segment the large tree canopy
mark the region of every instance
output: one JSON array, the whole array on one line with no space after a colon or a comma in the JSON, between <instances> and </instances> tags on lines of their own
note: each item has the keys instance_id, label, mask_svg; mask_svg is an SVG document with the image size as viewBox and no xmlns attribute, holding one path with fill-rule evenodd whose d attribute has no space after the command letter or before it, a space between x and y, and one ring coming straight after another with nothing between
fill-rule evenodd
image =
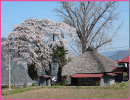
<instances>
[{"instance_id":1,"label":"large tree canopy","mask_svg":"<svg viewBox=\"0 0 130 100\"><path fill-rule=\"evenodd\" d=\"M20 63L22 63L26 68L29 64L31 66L35 65L36 70L37 69L40 67L42 67L46 71L50 70L49 64L52 62L52 55L51 57L52 51L52 47L53 49L59 46L67 47L67 40L61 36L64 35L68 36L72 39L76 38L75 37L75 32L76 32L75 28L72 27L62 22L58 22L52 21L48 19L35 19L31 18L24 21L19 25L16 25L13 30L8 36L6 41L2 43L3 46L5 50L5 55L9 53L10 52L12 57L15 59L13 60L19 64ZM55 39L55 40L53 39L54 37ZM62 45L61 43L62 41Z\"/></svg>"},{"instance_id":2,"label":"large tree canopy","mask_svg":"<svg viewBox=\"0 0 130 100\"><path fill-rule=\"evenodd\" d=\"M117 32L117 31L120 27L120 26L114 30L114 22L117 18L118 17L118 13L116 10L117 6L118 8L118 3L114 1L112 2L95 2L91 1L83 2L67 2L64 1L60 2L60 8L55 8L54 11L58 12L58 15L63 21L64 22L76 28L78 39L79 44L81 44L82 52L82 53L86 52L86 48L91 45L95 47L96 49L107 44L111 42L114 36Z\"/></svg>"}]
</instances>

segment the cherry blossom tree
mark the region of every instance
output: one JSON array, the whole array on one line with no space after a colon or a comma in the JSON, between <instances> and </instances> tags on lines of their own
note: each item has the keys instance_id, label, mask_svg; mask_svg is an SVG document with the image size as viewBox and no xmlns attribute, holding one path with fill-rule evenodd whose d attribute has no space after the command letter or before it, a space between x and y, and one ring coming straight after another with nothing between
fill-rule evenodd
<instances>
[{"instance_id":1,"label":"cherry blossom tree","mask_svg":"<svg viewBox=\"0 0 130 100\"><path fill-rule=\"evenodd\" d=\"M28 68L30 66L35 66L35 69L38 70L39 68L43 68L45 70L46 74L50 75L50 71L51 69L50 65L52 61L52 48L54 49L58 46L62 46L65 48L67 48L67 44L68 42L66 38L61 36L63 35L70 38L73 42L75 39L75 35L76 29L62 22L58 22L52 21L48 19L35 19L31 18L24 21L19 25L15 25L13 30L8 36L6 41L2 43L3 46L5 50L5 56L7 57L8 53L10 52L12 57L13 57L13 61L17 63L18 64L23 64L25 68Z\"/></svg>"}]
</instances>

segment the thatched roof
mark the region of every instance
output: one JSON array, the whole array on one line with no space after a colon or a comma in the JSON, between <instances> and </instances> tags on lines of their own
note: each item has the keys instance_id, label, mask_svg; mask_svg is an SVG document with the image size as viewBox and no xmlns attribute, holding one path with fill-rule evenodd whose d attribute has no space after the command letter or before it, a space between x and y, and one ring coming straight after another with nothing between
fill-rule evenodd
<instances>
[{"instance_id":1,"label":"thatched roof","mask_svg":"<svg viewBox=\"0 0 130 100\"><path fill-rule=\"evenodd\" d=\"M118 63L117 65L115 62L101 54L96 51L93 47L89 47L86 52L81 55L75 59L74 59L66 64L63 68L62 71L62 76L67 76L65 75L69 76L74 75L76 73L98 73L107 72L111 72L113 68L114 67L118 67Z\"/></svg>"}]
</instances>

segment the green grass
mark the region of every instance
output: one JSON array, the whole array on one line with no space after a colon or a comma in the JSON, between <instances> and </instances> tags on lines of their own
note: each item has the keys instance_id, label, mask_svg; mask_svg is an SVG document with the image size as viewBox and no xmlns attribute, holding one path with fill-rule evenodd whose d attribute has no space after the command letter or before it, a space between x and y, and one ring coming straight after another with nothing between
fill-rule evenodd
<instances>
[{"instance_id":1,"label":"green grass","mask_svg":"<svg viewBox=\"0 0 130 100\"><path fill-rule=\"evenodd\" d=\"M128 82L120 83L116 83L110 86L47 86L49 87L45 86L31 86L24 88L15 88L11 90L5 89L1 89L1 96L10 95L24 92L38 89L46 88L50 89L49 88L53 89L51 88L56 89L113 89L111 90L115 89L113 90L121 89L122 90L130 88L129 87L129 82L127 81Z\"/></svg>"},{"instance_id":2,"label":"green grass","mask_svg":"<svg viewBox=\"0 0 130 100\"><path fill-rule=\"evenodd\" d=\"M5 89L1 89L1 96L10 95L19 93L28 91L42 88L43 87L35 86L30 86L26 88L15 88L11 90Z\"/></svg>"}]
</instances>

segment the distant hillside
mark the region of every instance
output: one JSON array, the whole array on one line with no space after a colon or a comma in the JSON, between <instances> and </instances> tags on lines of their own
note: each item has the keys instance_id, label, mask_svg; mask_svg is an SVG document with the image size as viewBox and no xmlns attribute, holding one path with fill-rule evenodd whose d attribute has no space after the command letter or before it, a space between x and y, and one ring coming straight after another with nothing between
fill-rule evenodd
<instances>
[{"instance_id":1,"label":"distant hillside","mask_svg":"<svg viewBox=\"0 0 130 100\"><path fill-rule=\"evenodd\" d=\"M13 64L12 64L11 68L12 66L11 73L11 83L14 83L12 82L17 83L24 83L27 79L28 77L28 81L32 81L28 75L27 76L27 72L25 72L25 68L21 65L17 66L19 65ZM4 51L1 46L1 83L6 84L8 84L9 76L9 71L5 69L9 68L8 67L8 66L5 65L6 61L6 58L5 60L3 53ZM6 40L5 38L1 38L1 43Z\"/></svg>"},{"instance_id":2,"label":"distant hillside","mask_svg":"<svg viewBox=\"0 0 130 100\"><path fill-rule=\"evenodd\" d=\"M115 50L117 51L105 52L100 53L107 57L113 60L114 61L119 60L120 58L120 60L124 58L129 55L129 50Z\"/></svg>"},{"instance_id":3,"label":"distant hillside","mask_svg":"<svg viewBox=\"0 0 130 100\"><path fill-rule=\"evenodd\" d=\"M114 61L123 59L127 56L129 55L129 50L125 50L123 51L119 51L114 54L111 56L108 57Z\"/></svg>"},{"instance_id":4,"label":"distant hillside","mask_svg":"<svg viewBox=\"0 0 130 100\"><path fill-rule=\"evenodd\" d=\"M100 53L107 57L109 57L120 51L121 50L115 50L117 51L113 51L109 52L111 51L105 52Z\"/></svg>"},{"instance_id":5,"label":"distant hillside","mask_svg":"<svg viewBox=\"0 0 130 100\"><path fill-rule=\"evenodd\" d=\"M5 38L1 38L1 42L5 41L7 39Z\"/></svg>"}]
</instances>

